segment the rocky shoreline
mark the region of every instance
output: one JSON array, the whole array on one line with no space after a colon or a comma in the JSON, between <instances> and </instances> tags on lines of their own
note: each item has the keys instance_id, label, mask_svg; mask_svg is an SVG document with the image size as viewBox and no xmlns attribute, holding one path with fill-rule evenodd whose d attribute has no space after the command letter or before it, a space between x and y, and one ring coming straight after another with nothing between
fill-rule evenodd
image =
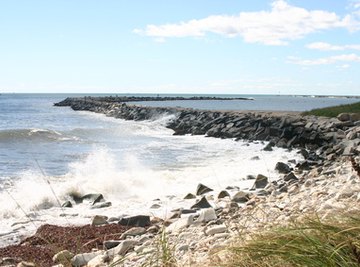
<instances>
[{"instance_id":1,"label":"rocky shoreline","mask_svg":"<svg viewBox=\"0 0 360 267\"><path fill-rule=\"evenodd\" d=\"M170 266L215 266L227 259L227 247L247 239L251 234L273 225L281 224L314 213L321 217L325 217L337 211L346 212L359 212L360 194L359 180L360 176L360 121L359 114L342 114L337 118L304 117L294 113L201 111L189 109L144 107L115 101L106 101L102 98L67 98L56 106L69 106L75 110L83 110L102 113L112 117L130 120L150 120L166 115L174 115L167 127L179 135L187 134L261 142L265 141L263 150L272 150L275 146L290 149L297 149L304 159L300 161L278 162L275 167L279 178L274 182L262 174L247 179L253 179L253 187L246 190L231 186L217 192L202 184L184 197L193 203L191 207L171 211L171 217L163 219L142 215L120 218L108 218L104 216L94 216L87 226L78 227L42 226L34 236L24 240L21 244L0 249L0 265L16 266L160 266L166 260ZM100 195L87 195L85 196L73 196L73 201L63 205L68 207L90 197L93 205L106 206L108 202ZM75 241L71 237L82 237L77 239L78 245L73 246ZM38 252L46 249L46 256Z\"/></svg>"}]
</instances>

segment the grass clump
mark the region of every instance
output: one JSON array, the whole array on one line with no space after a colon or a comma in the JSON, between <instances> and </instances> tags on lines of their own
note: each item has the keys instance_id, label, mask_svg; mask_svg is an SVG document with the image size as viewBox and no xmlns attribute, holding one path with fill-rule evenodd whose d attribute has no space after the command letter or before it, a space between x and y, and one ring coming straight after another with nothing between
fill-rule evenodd
<instances>
[{"instance_id":1,"label":"grass clump","mask_svg":"<svg viewBox=\"0 0 360 267\"><path fill-rule=\"evenodd\" d=\"M356 102L356 103L344 105L335 106L331 107L316 109L315 109L301 113L304 115L312 115L330 117L335 117L341 113L360 113L360 102Z\"/></svg>"},{"instance_id":2,"label":"grass clump","mask_svg":"<svg viewBox=\"0 0 360 267\"><path fill-rule=\"evenodd\" d=\"M360 214L356 216L345 216L333 217L332 220L322 221L318 218L308 219L300 223L293 223L290 226L272 229L264 233L253 236L251 240L244 243L244 245L231 247L229 257L225 266L262 267L293 267L297 266L318 267L351 267L360 266Z\"/></svg>"}]
</instances>

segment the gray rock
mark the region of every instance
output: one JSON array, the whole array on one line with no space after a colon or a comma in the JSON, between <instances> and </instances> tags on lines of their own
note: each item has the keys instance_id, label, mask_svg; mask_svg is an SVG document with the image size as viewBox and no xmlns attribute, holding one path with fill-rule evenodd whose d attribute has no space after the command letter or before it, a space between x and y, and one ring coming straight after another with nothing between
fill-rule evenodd
<instances>
[{"instance_id":1,"label":"gray rock","mask_svg":"<svg viewBox=\"0 0 360 267\"><path fill-rule=\"evenodd\" d=\"M230 195L226 190L222 190L218 195L217 199L218 198L219 199L227 197L230 197Z\"/></svg>"},{"instance_id":2,"label":"gray rock","mask_svg":"<svg viewBox=\"0 0 360 267\"><path fill-rule=\"evenodd\" d=\"M100 203L94 204L89 208L93 209L96 209L109 207L113 204L110 202L104 202Z\"/></svg>"},{"instance_id":3,"label":"gray rock","mask_svg":"<svg viewBox=\"0 0 360 267\"><path fill-rule=\"evenodd\" d=\"M73 206L71 202L70 201L66 201L60 206L68 208L72 208Z\"/></svg>"},{"instance_id":4,"label":"gray rock","mask_svg":"<svg viewBox=\"0 0 360 267\"><path fill-rule=\"evenodd\" d=\"M189 193L183 198L186 199L195 199L196 197L194 194L190 193Z\"/></svg>"},{"instance_id":5,"label":"gray rock","mask_svg":"<svg viewBox=\"0 0 360 267\"><path fill-rule=\"evenodd\" d=\"M250 159L251 160L260 160L260 157L259 156L255 156Z\"/></svg>"},{"instance_id":6,"label":"gray rock","mask_svg":"<svg viewBox=\"0 0 360 267\"><path fill-rule=\"evenodd\" d=\"M71 262L72 266L77 267L81 267L85 265L91 260L99 255L102 255L103 253L103 251L95 251L97 252L84 253L78 254L74 256L71 260Z\"/></svg>"},{"instance_id":7,"label":"gray rock","mask_svg":"<svg viewBox=\"0 0 360 267\"><path fill-rule=\"evenodd\" d=\"M208 208L206 209L202 209L196 222L200 222L200 223L212 221L217 219L217 216L214 208Z\"/></svg>"},{"instance_id":8,"label":"gray rock","mask_svg":"<svg viewBox=\"0 0 360 267\"><path fill-rule=\"evenodd\" d=\"M288 173L287 175L285 175L283 180L286 181L290 181L292 180L297 181L298 179L293 172Z\"/></svg>"},{"instance_id":9,"label":"gray rock","mask_svg":"<svg viewBox=\"0 0 360 267\"><path fill-rule=\"evenodd\" d=\"M141 235L146 233L146 229L143 227L133 227L122 234L120 239L124 239L128 237L129 236L136 236Z\"/></svg>"},{"instance_id":10,"label":"gray rock","mask_svg":"<svg viewBox=\"0 0 360 267\"><path fill-rule=\"evenodd\" d=\"M107 240L103 242L103 245L104 249L108 250L117 246L121 243L122 240Z\"/></svg>"},{"instance_id":11,"label":"gray rock","mask_svg":"<svg viewBox=\"0 0 360 267\"><path fill-rule=\"evenodd\" d=\"M74 256L75 255L71 252L67 250L62 250L54 255L52 259L54 263L60 263L69 264Z\"/></svg>"},{"instance_id":12,"label":"gray rock","mask_svg":"<svg viewBox=\"0 0 360 267\"><path fill-rule=\"evenodd\" d=\"M108 223L107 221L108 217L106 216L99 215L95 215L92 219L91 225L94 226L103 225Z\"/></svg>"},{"instance_id":13,"label":"gray rock","mask_svg":"<svg viewBox=\"0 0 360 267\"><path fill-rule=\"evenodd\" d=\"M250 198L248 193L241 191L237 192L232 198L232 201L239 203L243 203L247 202Z\"/></svg>"},{"instance_id":14,"label":"gray rock","mask_svg":"<svg viewBox=\"0 0 360 267\"><path fill-rule=\"evenodd\" d=\"M350 119L353 123L354 122L360 121L360 113L351 113L350 115Z\"/></svg>"},{"instance_id":15,"label":"gray rock","mask_svg":"<svg viewBox=\"0 0 360 267\"><path fill-rule=\"evenodd\" d=\"M191 209L199 209L210 208L212 207L208 201L207 200L205 196L204 195L201 199L192 206L191 205Z\"/></svg>"},{"instance_id":16,"label":"gray rock","mask_svg":"<svg viewBox=\"0 0 360 267\"><path fill-rule=\"evenodd\" d=\"M119 255L123 256L131 249L137 244L138 244L138 241L134 240L123 240L115 247L108 250L107 253L110 257L115 257L113 256Z\"/></svg>"},{"instance_id":17,"label":"gray rock","mask_svg":"<svg viewBox=\"0 0 360 267\"><path fill-rule=\"evenodd\" d=\"M281 162L278 162L275 167L275 171L276 169L279 173L286 174L291 172L291 168L285 163Z\"/></svg>"},{"instance_id":18,"label":"gray rock","mask_svg":"<svg viewBox=\"0 0 360 267\"><path fill-rule=\"evenodd\" d=\"M226 232L227 231L227 227L224 225L217 225L213 227L208 229L205 231L206 235L213 235Z\"/></svg>"},{"instance_id":19,"label":"gray rock","mask_svg":"<svg viewBox=\"0 0 360 267\"><path fill-rule=\"evenodd\" d=\"M121 225L127 226L131 226L144 227L150 225L150 217L145 215L136 215L138 216L126 217L121 219L118 223Z\"/></svg>"},{"instance_id":20,"label":"gray rock","mask_svg":"<svg viewBox=\"0 0 360 267\"><path fill-rule=\"evenodd\" d=\"M214 190L210 188L200 183L201 184L198 184L196 192L196 195L202 195L209 192L213 191Z\"/></svg>"},{"instance_id":21,"label":"gray rock","mask_svg":"<svg viewBox=\"0 0 360 267\"><path fill-rule=\"evenodd\" d=\"M252 188L259 189L265 188L268 183L268 177L265 176L261 174L258 174L255 180L254 187Z\"/></svg>"},{"instance_id":22,"label":"gray rock","mask_svg":"<svg viewBox=\"0 0 360 267\"><path fill-rule=\"evenodd\" d=\"M350 121L350 114L348 113L340 113L337 117L338 120L343 122L346 121Z\"/></svg>"}]
</instances>

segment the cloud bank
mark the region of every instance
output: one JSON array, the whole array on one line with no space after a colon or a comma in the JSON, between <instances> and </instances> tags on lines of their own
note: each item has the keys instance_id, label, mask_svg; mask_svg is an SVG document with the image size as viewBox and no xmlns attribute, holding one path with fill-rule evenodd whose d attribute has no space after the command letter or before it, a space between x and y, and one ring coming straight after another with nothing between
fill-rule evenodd
<instances>
[{"instance_id":1,"label":"cloud bank","mask_svg":"<svg viewBox=\"0 0 360 267\"><path fill-rule=\"evenodd\" d=\"M342 62L360 62L360 56L359 56L355 54L341 54L343 55L339 55L321 58L316 59L306 60L294 57L289 57L288 59L290 63L306 66L319 65L327 65Z\"/></svg>"},{"instance_id":2,"label":"cloud bank","mask_svg":"<svg viewBox=\"0 0 360 267\"><path fill-rule=\"evenodd\" d=\"M160 40L173 37L202 37L209 33L216 34L227 37L242 37L247 43L261 43L267 45L286 45L289 41L302 38L307 35L315 32L337 28L343 28L352 31L356 31L360 29L360 24L353 15L349 14L343 17L338 16L336 13L323 10L308 10L304 8L293 6L282 0L273 1L270 11L242 12L236 16L224 15L217 15L211 16L201 19L196 19L188 21L171 24L157 25L148 25L143 29L135 29L134 32Z\"/></svg>"},{"instance_id":3,"label":"cloud bank","mask_svg":"<svg viewBox=\"0 0 360 267\"><path fill-rule=\"evenodd\" d=\"M360 50L360 45L334 45L324 42L314 42L316 43L311 43L306 46L307 48L316 50L327 51L334 51L353 50Z\"/></svg>"}]
</instances>

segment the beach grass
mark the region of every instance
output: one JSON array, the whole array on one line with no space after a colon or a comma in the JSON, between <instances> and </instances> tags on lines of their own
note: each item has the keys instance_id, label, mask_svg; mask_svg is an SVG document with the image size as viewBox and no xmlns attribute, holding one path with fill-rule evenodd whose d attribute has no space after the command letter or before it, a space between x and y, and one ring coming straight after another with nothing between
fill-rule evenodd
<instances>
[{"instance_id":1,"label":"beach grass","mask_svg":"<svg viewBox=\"0 0 360 267\"><path fill-rule=\"evenodd\" d=\"M335 117L341 113L360 113L360 102L356 102L356 103L344 105L335 106L317 109L315 109L308 111L302 113L302 115L311 115L320 116L331 117Z\"/></svg>"},{"instance_id":2,"label":"beach grass","mask_svg":"<svg viewBox=\"0 0 360 267\"><path fill-rule=\"evenodd\" d=\"M328 220L321 220L316 216L305 220L299 223L292 223L288 226L275 228L253 235L251 239L242 245L229 247L229 255L225 264L220 265L225 266L260 267L293 267L297 266L316 267L321 267L325 266L332 267L351 267L360 266L360 214L350 216L339 214Z\"/></svg>"}]
</instances>

